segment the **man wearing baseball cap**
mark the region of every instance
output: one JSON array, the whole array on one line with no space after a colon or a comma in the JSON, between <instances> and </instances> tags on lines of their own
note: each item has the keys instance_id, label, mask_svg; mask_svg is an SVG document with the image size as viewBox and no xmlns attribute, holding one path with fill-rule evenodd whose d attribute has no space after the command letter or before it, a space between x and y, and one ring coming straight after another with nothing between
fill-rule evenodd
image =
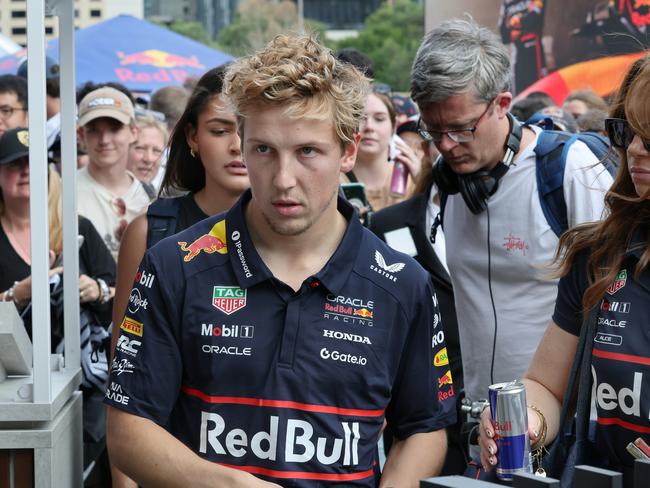
<instances>
[{"instance_id":1,"label":"man wearing baseball cap","mask_svg":"<svg viewBox=\"0 0 650 488\"><path fill-rule=\"evenodd\" d=\"M126 169L127 165L129 146L136 141L137 133L133 104L125 94L113 87L101 87L87 94L79 103L78 120L78 135L80 140L86 147L89 158L88 166L79 170L78 177L78 201L79 213L91 220L104 240L116 260L122 234L128 223L148 205L149 199L142 185L134 175Z\"/></svg>"}]
</instances>

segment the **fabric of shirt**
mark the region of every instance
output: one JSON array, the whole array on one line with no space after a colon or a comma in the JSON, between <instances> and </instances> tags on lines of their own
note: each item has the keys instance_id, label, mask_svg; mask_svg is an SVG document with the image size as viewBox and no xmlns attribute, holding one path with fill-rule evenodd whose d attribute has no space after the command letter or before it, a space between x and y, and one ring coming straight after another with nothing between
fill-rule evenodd
<instances>
[{"instance_id":1,"label":"fabric of shirt","mask_svg":"<svg viewBox=\"0 0 650 488\"><path fill-rule=\"evenodd\" d=\"M114 260L106 248L104 243L91 223L83 217L79 217L78 231L84 239L79 251L79 273L87 275L95 279L100 277L110 286L114 286L116 273ZM8 240L4 228L0 225L0 279L0 290L5 290L12 286L15 281L21 281L31 275L31 268L16 252ZM62 316L63 308L60 302L61 297L51 297L51 336L52 352L60 344L63 337L63 320ZM111 322L111 311L112 301L104 304L96 303L85 303L81 307L88 309L101 325L106 326ZM26 329L30 337L32 328L30 306L22 311Z\"/></svg>"},{"instance_id":2,"label":"fabric of shirt","mask_svg":"<svg viewBox=\"0 0 650 488\"><path fill-rule=\"evenodd\" d=\"M306 280L297 292L273 276L254 248L244 218L244 208L252 196L249 190L228 213L209 218L174 236L163 240L145 253L121 328L105 403L158 423L202 458L247 471L287 487L348 486L375 487L378 479L377 443L385 418L401 440L415 433L438 430L455 422L455 398L444 394L453 388L436 299L427 273L414 260L389 248L360 224L349 204L339 199L339 209L349 222L340 245L321 271Z\"/></svg>"},{"instance_id":3,"label":"fabric of shirt","mask_svg":"<svg viewBox=\"0 0 650 488\"><path fill-rule=\"evenodd\" d=\"M124 195L116 195L95 180L90 174L86 166L78 171L78 205L79 213L91 221L99 233L115 260L117 260L120 240L127 224L143 211L150 202L149 198L140 181L131 172L125 171L133 182ZM120 208L117 202L118 197L125 203L125 209Z\"/></svg>"},{"instance_id":4,"label":"fabric of shirt","mask_svg":"<svg viewBox=\"0 0 650 488\"><path fill-rule=\"evenodd\" d=\"M183 230L208 217L196 203L193 192L191 193L180 197L180 202L176 228L179 231Z\"/></svg>"},{"instance_id":5,"label":"fabric of shirt","mask_svg":"<svg viewBox=\"0 0 650 488\"><path fill-rule=\"evenodd\" d=\"M15 281L20 281L31 274L31 267L18 254L9 241L3 226L0 224L0 256L3 256L0 260L0 291L4 291L9 289L13 285Z\"/></svg>"},{"instance_id":6,"label":"fabric of shirt","mask_svg":"<svg viewBox=\"0 0 650 488\"><path fill-rule=\"evenodd\" d=\"M487 398L489 384L520 378L527 368L551 316L556 295L557 281L547 277L559 240L544 216L538 192L536 176L535 140L523 150L500 181L498 191L488 199L488 210L477 215L471 213L460 194L450 195L446 204L443 222L447 249L447 261L454 289L462 355L465 389L470 399ZM569 226L600 219L603 210L605 190L611 185L612 178L585 144L577 142L571 146L567 156L563 186ZM490 293L491 286L497 318L495 325ZM491 367L494 354L494 373L491 379ZM538 136L541 129L532 127ZM492 347L496 331L496 346Z\"/></svg>"},{"instance_id":7,"label":"fabric of shirt","mask_svg":"<svg viewBox=\"0 0 650 488\"><path fill-rule=\"evenodd\" d=\"M643 271L637 280L634 275L637 263L647 244L647 228L632 241L642 245L636 250L628 250L617 276L600 301L597 319L597 328L592 350L592 402L596 409L596 424L595 439L597 451L610 461L610 468L615 469L624 466L631 467L634 459L626 450L626 445L641 436L650 445L650 329L647 324L650 313L650 270ZM582 253L575 260L569 273L559 281L557 301L553 318L557 326L578 337L582 321L582 299L587 286L587 253Z\"/></svg>"}]
</instances>

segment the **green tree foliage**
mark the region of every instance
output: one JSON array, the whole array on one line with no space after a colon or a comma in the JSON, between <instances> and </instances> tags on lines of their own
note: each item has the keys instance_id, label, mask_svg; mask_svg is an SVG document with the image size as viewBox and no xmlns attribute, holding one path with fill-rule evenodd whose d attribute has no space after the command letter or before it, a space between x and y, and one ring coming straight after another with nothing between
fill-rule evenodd
<instances>
[{"instance_id":1,"label":"green tree foliage","mask_svg":"<svg viewBox=\"0 0 650 488\"><path fill-rule=\"evenodd\" d=\"M392 6L388 2L367 18L363 29L357 37L340 40L336 48L352 47L367 54L373 61L376 81L389 84L394 91L409 92L411 65L424 34L424 8L413 0L395 0Z\"/></svg>"},{"instance_id":2,"label":"green tree foliage","mask_svg":"<svg viewBox=\"0 0 650 488\"><path fill-rule=\"evenodd\" d=\"M211 45L213 44L208 33L205 30L202 24L196 21L177 21L170 24L158 24L186 37L196 40L196 41L207 45Z\"/></svg>"},{"instance_id":3,"label":"green tree foliage","mask_svg":"<svg viewBox=\"0 0 650 488\"><path fill-rule=\"evenodd\" d=\"M268 0L244 0L239 5L237 13L233 22L221 30L217 39L217 46L235 56L247 55L262 47L275 36L282 33L290 34L298 32L298 14L295 2L287 0L272 2ZM308 19L305 22L305 31L314 34L320 39L324 39L324 24Z\"/></svg>"}]
</instances>

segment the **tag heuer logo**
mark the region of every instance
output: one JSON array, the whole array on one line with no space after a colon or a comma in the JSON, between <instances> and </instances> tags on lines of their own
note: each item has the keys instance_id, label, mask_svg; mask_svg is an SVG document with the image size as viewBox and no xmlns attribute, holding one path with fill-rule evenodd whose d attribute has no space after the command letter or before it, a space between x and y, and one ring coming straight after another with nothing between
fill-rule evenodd
<instances>
[{"instance_id":1,"label":"tag heuer logo","mask_svg":"<svg viewBox=\"0 0 650 488\"><path fill-rule=\"evenodd\" d=\"M222 286L215 286L213 289L213 299L212 303L214 307L229 315L245 307L247 298L247 290L238 287Z\"/></svg>"},{"instance_id":2,"label":"tag heuer logo","mask_svg":"<svg viewBox=\"0 0 650 488\"><path fill-rule=\"evenodd\" d=\"M617 275L614 282L607 288L607 294L613 295L621 289L626 285L627 275L627 270L623 268Z\"/></svg>"}]
</instances>

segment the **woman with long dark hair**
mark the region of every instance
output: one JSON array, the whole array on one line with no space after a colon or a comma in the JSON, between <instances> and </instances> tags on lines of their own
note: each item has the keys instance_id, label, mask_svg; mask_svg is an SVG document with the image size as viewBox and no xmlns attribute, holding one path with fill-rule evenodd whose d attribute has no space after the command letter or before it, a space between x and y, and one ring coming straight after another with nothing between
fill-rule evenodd
<instances>
[{"instance_id":1,"label":"woman with long dark hair","mask_svg":"<svg viewBox=\"0 0 650 488\"><path fill-rule=\"evenodd\" d=\"M579 390L577 402L587 406L582 411L578 408L576 426L589 423L589 404L580 396L591 394L596 413L595 422L583 438L576 429L575 453L580 448L577 464L588 463L623 472L625 486L632 486L631 474L634 458L625 448L640 437L650 444L650 336L648 325L650 312L650 138L650 55L633 64L626 76L606 124L612 145L621 155L621 164L616 178L606 197L606 215L604 220L578 226L566 232L560 240L558 255L560 280L555 312L524 379L527 394L529 429L533 450L542 448L558 436L562 401L566 395L569 400L575 392L575 387L567 387L574 356L591 354L585 377L587 390ZM490 412L487 408L482 417L480 433L481 461L487 470L496 464L498 454ZM577 347L583 326L585 331L593 329L593 340L586 335L584 350ZM587 385L589 377L594 386Z\"/></svg>"}]
</instances>

